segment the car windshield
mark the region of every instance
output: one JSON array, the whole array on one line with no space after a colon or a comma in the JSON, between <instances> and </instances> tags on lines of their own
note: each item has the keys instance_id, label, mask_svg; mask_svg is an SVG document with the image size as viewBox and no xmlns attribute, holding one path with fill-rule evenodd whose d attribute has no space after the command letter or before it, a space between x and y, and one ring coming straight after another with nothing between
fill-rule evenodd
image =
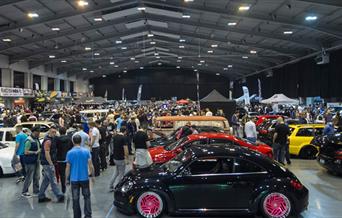
<instances>
[{"instance_id":1,"label":"car windshield","mask_svg":"<svg viewBox=\"0 0 342 218\"><path fill-rule=\"evenodd\" d=\"M238 137L236 137L237 139L245 142L254 146L259 146L257 144L250 141L246 139Z\"/></svg>"},{"instance_id":2,"label":"car windshield","mask_svg":"<svg viewBox=\"0 0 342 218\"><path fill-rule=\"evenodd\" d=\"M186 137L184 138L183 138L166 146L165 145L165 150L169 151L173 150L178 147L178 146L182 144L186 141L187 141L187 137Z\"/></svg>"},{"instance_id":3,"label":"car windshield","mask_svg":"<svg viewBox=\"0 0 342 218\"><path fill-rule=\"evenodd\" d=\"M188 162L191 158L192 152L187 150L181 153L173 159L165 163L161 166L162 168L169 172L176 172L184 163Z\"/></svg>"}]
</instances>

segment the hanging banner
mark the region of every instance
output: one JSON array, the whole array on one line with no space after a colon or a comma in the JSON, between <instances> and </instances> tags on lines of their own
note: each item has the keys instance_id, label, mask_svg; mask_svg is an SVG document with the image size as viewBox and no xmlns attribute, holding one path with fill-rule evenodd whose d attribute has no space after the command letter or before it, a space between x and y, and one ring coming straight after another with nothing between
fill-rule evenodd
<instances>
[{"instance_id":1,"label":"hanging banner","mask_svg":"<svg viewBox=\"0 0 342 218\"><path fill-rule=\"evenodd\" d=\"M248 87L244 86L242 87L244 96L242 97L244 97L244 101L245 105L250 105L249 91Z\"/></svg>"},{"instance_id":2,"label":"hanging banner","mask_svg":"<svg viewBox=\"0 0 342 218\"><path fill-rule=\"evenodd\" d=\"M200 100L199 89L200 91L199 82L199 72L196 73L197 83L197 97L198 107L198 111L199 113L201 109L200 104Z\"/></svg>"},{"instance_id":3,"label":"hanging banner","mask_svg":"<svg viewBox=\"0 0 342 218\"><path fill-rule=\"evenodd\" d=\"M106 89L104 96L105 99L107 99L108 95L108 90Z\"/></svg>"},{"instance_id":4,"label":"hanging banner","mask_svg":"<svg viewBox=\"0 0 342 218\"><path fill-rule=\"evenodd\" d=\"M23 89L19 88L14 88L0 87L0 96L3 97L22 97L24 96L24 92Z\"/></svg>"},{"instance_id":5,"label":"hanging banner","mask_svg":"<svg viewBox=\"0 0 342 218\"><path fill-rule=\"evenodd\" d=\"M141 101L141 97L143 85L141 85L143 84L139 85L137 96L137 101L140 102Z\"/></svg>"},{"instance_id":6,"label":"hanging banner","mask_svg":"<svg viewBox=\"0 0 342 218\"><path fill-rule=\"evenodd\" d=\"M122 101L126 100L125 99L125 89L123 87L122 92Z\"/></svg>"},{"instance_id":7,"label":"hanging banner","mask_svg":"<svg viewBox=\"0 0 342 218\"><path fill-rule=\"evenodd\" d=\"M258 79L258 92L260 100L262 97L262 92L261 85L261 81L262 80Z\"/></svg>"}]
</instances>

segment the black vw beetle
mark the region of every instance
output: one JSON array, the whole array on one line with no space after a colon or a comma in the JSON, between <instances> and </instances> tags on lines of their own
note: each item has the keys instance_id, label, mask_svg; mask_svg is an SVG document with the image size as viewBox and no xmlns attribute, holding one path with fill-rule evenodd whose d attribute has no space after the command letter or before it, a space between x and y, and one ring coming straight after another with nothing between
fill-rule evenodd
<instances>
[{"instance_id":1,"label":"black vw beetle","mask_svg":"<svg viewBox=\"0 0 342 218\"><path fill-rule=\"evenodd\" d=\"M287 217L299 214L308 207L308 191L292 173L274 161L259 153L240 147L225 145L207 145L203 146L196 146L186 150L174 159L160 166L152 165L149 169L130 171L115 188L114 203L119 211L128 214L137 214L142 217L151 218L160 217L164 213L175 215L221 215L244 215L261 214L266 217L273 218Z\"/></svg>"}]
</instances>

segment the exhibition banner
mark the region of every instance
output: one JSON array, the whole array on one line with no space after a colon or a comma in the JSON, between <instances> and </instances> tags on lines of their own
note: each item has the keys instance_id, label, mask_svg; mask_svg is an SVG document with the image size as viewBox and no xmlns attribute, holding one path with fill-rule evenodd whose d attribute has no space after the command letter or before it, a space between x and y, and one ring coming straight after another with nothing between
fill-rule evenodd
<instances>
[{"instance_id":1,"label":"exhibition banner","mask_svg":"<svg viewBox=\"0 0 342 218\"><path fill-rule=\"evenodd\" d=\"M0 96L3 97L23 97L24 95L24 90L21 88L14 88L0 87Z\"/></svg>"},{"instance_id":2,"label":"exhibition banner","mask_svg":"<svg viewBox=\"0 0 342 218\"><path fill-rule=\"evenodd\" d=\"M250 105L249 91L248 87L244 86L242 87L244 96L244 101L245 105Z\"/></svg>"},{"instance_id":3,"label":"exhibition banner","mask_svg":"<svg viewBox=\"0 0 342 218\"><path fill-rule=\"evenodd\" d=\"M139 85L137 96L137 101L140 102L141 101L141 97L143 85L141 85L143 84Z\"/></svg>"}]
</instances>

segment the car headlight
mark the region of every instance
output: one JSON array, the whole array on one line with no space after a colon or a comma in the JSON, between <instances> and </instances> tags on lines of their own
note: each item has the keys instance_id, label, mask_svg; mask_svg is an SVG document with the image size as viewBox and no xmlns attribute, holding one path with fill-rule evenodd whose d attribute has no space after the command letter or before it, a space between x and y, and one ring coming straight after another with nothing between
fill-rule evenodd
<instances>
[{"instance_id":1,"label":"car headlight","mask_svg":"<svg viewBox=\"0 0 342 218\"><path fill-rule=\"evenodd\" d=\"M121 192L126 193L128 191L132 188L134 183L130 181L128 182L126 182L126 183L122 185L121 190Z\"/></svg>"}]
</instances>

